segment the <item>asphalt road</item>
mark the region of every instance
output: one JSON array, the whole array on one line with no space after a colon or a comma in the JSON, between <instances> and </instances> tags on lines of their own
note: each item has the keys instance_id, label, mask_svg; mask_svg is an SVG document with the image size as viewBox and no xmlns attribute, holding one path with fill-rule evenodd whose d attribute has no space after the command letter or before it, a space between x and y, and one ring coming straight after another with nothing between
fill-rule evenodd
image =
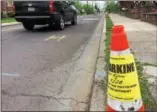
<instances>
[{"instance_id":1,"label":"asphalt road","mask_svg":"<svg viewBox=\"0 0 157 112\"><path fill-rule=\"evenodd\" d=\"M52 105L56 103L61 103L56 99L49 101L50 96L52 98L57 96L63 92L65 86L67 81L72 74L71 73L74 68L76 63L92 35L100 19L101 15L91 15L89 16L78 17L78 25L74 26L67 24L65 29L63 31L59 31L50 29L46 26L38 26L32 31L26 31L21 25L17 25L5 27L2 28L2 110L22 111L37 110L35 111L44 110L53 110Z\"/></svg>"}]
</instances>

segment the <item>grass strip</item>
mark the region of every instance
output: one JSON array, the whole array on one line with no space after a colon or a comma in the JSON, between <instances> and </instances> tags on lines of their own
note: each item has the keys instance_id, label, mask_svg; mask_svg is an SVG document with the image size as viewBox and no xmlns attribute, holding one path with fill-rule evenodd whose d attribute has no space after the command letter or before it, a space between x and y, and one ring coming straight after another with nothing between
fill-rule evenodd
<instances>
[{"instance_id":1,"label":"grass strip","mask_svg":"<svg viewBox=\"0 0 157 112\"><path fill-rule=\"evenodd\" d=\"M2 18L1 21L1 23L5 23L16 22L15 18Z\"/></svg>"}]
</instances>

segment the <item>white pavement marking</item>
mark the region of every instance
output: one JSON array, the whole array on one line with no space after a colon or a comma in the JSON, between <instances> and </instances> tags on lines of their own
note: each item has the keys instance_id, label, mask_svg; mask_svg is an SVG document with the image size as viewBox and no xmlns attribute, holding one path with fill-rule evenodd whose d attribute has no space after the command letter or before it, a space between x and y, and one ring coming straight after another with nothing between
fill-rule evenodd
<instances>
[{"instance_id":1,"label":"white pavement marking","mask_svg":"<svg viewBox=\"0 0 157 112\"><path fill-rule=\"evenodd\" d=\"M12 77L16 76L14 77L21 76L18 74L6 73L2 73L2 75L7 76L14 76Z\"/></svg>"},{"instance_id":2,"label":"white pavement marking","mask_svg":"<svg viewBox=\"0 0 157 112\"><path fill-rule=\"evenodd\" d=\"M58 37L54 35L52 36L51 36L45 39L44 41L47 41L53 39L57 39L58 42L67 37L64 35L60 37L61 36Z\"/></svg>"},{"instance_id":3,"label":"white pavement marking","mask_svg":"<svg viewBox=\"0 0 157 112\"><path fill-rule=\"evenodd\" d=\"M44 41L47 41L52 39L56 39L57 38L54 34L53 36L51 36L45 39Z\"/></svg>"},{"instance_id":4,"label":"white pavement marking","mask_svg":"<svg viewBox=\"0 0 157 112\"><path fill-rule=\"evenodd\" d=\"M60 37L57 41L61 41L63 39L67 37L64 35Z\"/></svg>"}]
</instances>

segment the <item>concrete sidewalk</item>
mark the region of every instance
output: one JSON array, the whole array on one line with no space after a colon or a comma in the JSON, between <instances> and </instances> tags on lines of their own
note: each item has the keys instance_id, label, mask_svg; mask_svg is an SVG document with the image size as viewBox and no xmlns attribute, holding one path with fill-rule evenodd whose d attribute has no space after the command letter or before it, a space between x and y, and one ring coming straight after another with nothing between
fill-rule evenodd
<instances>
[{"instance_id":1,"label":"concrete sidewalk","mask_svg":"<svg viewBox=\"0 0 157 112\"><path fill-rule=\"evenodd\" d=\"M20 22L10 22L8 23L1 23L1 25L2 27L14 25L21 24Z\"/></svg>"},{"instance_id":2,"label":"concrete sidewalk","mask_svg":"<svg viewBox=\"0 0 157 112\"><path fill-rule=\"evenodd\" d=\"M135 54L135 57L142 62L146 62L152 64L157 64L157 26L144 22L143 22L139 20L132 19L122 16L121 16L117 14L110 14L110 16L114 24L115 25L119 24L124 25L128 40L129 41L130 49L132 49ZM153 66L145 66L144 68L149 77L148 80L153 86L151 87L150 88L153 96L156 100L157 102L157 86L156 88L157 82L157 67Z\"/></svg>"},{"instance_id":3,"label":"concrete sidewalk","mask_svg":"<svg viewBox=\"0 0 157 112\"><path fill-rule=\"evenodd\" d=\"M124 25L126 33L127 33L128 38L130 46L130 47L135 53L136 58L143 62L147 62L149 63L156 64L157 62L157 37L157 26L153 25L150 24L145 22L141 22L140 20L136 20L124 17L119 15L114 14L110 14L111 18L114 24L120 24Z\"/></svg>"}]
</instances>

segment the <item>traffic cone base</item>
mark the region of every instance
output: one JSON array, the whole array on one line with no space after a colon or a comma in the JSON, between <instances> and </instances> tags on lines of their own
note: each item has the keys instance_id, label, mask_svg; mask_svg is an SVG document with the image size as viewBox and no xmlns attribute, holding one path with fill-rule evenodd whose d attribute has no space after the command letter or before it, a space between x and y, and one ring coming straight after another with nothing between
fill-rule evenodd
<instances>
[{"instance_id":1,"label":"traffic cone base","mask_svg":"<svg viewBox=\"0 0 157 112\"><path fill-rule=\"evenodd\" d=\"M106 110L109 111L144 111L144 106L142 100L140 89L136 67L136 63L135 62L134 57L130 51L129 46L127 39L127 37L124 31L124 27L121 25L117 25L112 27L111 49L110 56L109 68L108 75L108 80L107 99L107 105Z\"/></svg>"},{"instance_id":2,"label":"traffic cone base","mask_svg":"<svg viewBox=\"0 0 157 112\"><path fill-rule=\"evenodd\" d=\"M121 101L110 98L110 96L108 96L107 102L108 102L106 110L109 111L137 111L141 110L142 112L142 107L144 107L143 104L142 99L140 99L129 102L126 101L125 103L125 101L121 102Z\"/></svg>"},{"instance_id":3,"label":"traffic cone base","mask_svg":"<svg viewBox=\"0 0 157 112\"><path fill-rule=\"evenodd\" d=\"M113 109L109 106L107 106L106 109L108 112L115 112L117 111ZM138 112L143 112L144 110L144 106L143 104L139 110L138 108ZM130 112L131 110L132 109L134 108L130 108ZM124 109L124 111L125 111L125 110Z\"/></svg>"}]
</instances>

